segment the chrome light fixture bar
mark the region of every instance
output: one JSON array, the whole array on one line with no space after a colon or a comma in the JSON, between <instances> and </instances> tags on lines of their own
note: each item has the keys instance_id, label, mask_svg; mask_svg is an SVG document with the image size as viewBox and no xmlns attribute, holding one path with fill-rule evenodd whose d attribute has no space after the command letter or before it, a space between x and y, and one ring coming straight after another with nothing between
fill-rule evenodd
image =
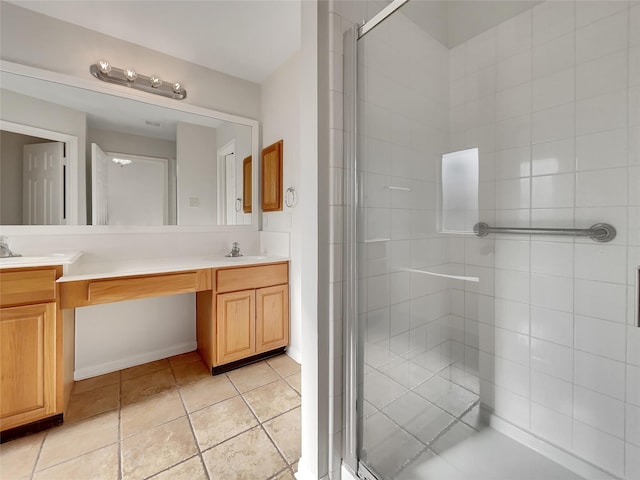
<instances>
[{"instance_id":1,"label":"chrome light fixture bar","mask_svg":"<svg viewBox=\"0 0 640 480\"><path fill-rule=\"evenodd\" d=\"M107 60L99 60L97 63L90 66L90 71L93 76L104 81L156 94L175 99L186 99L187 93L183 86L178 82L165 82L155 75L149 76L141 75L131 68L122 69L112 66Z\"/></svg>"}]
</instances>

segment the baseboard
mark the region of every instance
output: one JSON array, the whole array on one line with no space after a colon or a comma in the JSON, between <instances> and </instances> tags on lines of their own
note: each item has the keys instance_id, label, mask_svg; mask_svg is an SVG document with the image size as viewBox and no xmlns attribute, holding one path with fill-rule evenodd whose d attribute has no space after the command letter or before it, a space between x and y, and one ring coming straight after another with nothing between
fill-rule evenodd
<instances>
[{"instance_id":1,"label":"baseboard","mask_svg":"<svg viewBox=\"0 0 640 480\"><path fill-rule=\"evenodd\" d=\"M352 472L350 468L349 468L343 463L341 466L341 480L358 480L357 476Z\"/></svg>"},{"instance_id":2,"label":"baseboard","mask_svg":"<svg viewBox=\"0 0 640 480\"><path fill-rule=\"evenodd\" d=\"M289 345L287 348L286 354L299 364L303 363L302 362L302 355L300 351L296 349L293 348Z\"/></svg>"},{"instance_id":3,"label":"baseboard","mask_svg":"<svg viewBox=\"0 0 640 480\"><path fill-rule=\"evenodd\" d=\"M620 480L620 477L615 476L564 450L551 444L544 440L492 414L489 419L490 426L497 431L507 436L557 463L587 480Z\"/></svg>"},{"instance_id":4,"label":"baseboard","mask_svg":"<svg viewBox=\"0 0 640 480\"><path fill-rule=\"evenodd\" d=\"M194 341L172 346L164 349L147 352L125 358L121 358L117 360L87 367L80 369L74 370L74 380L77 381L120 370L176 355L193 351L197 349L197 343Z\"/></svg>"},{"instance_id":5,"label":"baseboard","mask_svg":"<svg viewBox=\"0 0 640 480\"><path fill-rule=\"evenodd\" d=\"M298 463L298 471L294 475L297 480L328 480L328 476L326 475L320 478L309 469L307 468L305 463L303 459L301 458Z\"/></svg>"}]
</instances>

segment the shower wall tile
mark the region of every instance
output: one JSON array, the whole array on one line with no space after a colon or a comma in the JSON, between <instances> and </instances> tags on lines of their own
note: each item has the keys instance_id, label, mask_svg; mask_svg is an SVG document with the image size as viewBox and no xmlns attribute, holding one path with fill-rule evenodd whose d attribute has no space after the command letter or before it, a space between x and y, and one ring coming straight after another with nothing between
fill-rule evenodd
<instances>
[{"instance_id":1,"label":"shower wall tile","mask_svg":"<svg viewBox=\"0 0 640 480\"><path fill-rule=\"evenodd\" d=\"M626 311L626 286L619 284L590 281L587 280L575 279L575 288L574 311L578 314L596 317L621 323L625 323Z\"/></svg>"},{"instance_id":2,"label":"shower wall tile","mask_svg":"<svg viewBox=\"0 0 640 480\"><path fill-rule=\"evenodd\" d=\"M627 368L627 402L640 407L640 366L628 365Z\"/></svg>"},{"instance_id":3,"label":"shower wall tile","mask_svg":"<svg viewBox=\"0 0 640 480\"><path fill-rule=\"evenodd\" d=\"M626 284L626 260L627 250L625 247L613 245L601 245L593 243L589 244L576 244L575 249L575 274L576 278L622 284Z\"/></svg>"},{"instance_id":4,"label":"shower wall tile","mask_svg":"<svg viewBox=\"0 0 640 480\"><path fill-rule=\"evenodd\" d=\"M640 407L635 406L630 404L626 404L626 440L636 446L640 447Z\"/></svg>"},{"instance_id":5,"label":"shower wall tile","mask_svg":"<svg viewBox=\"0 0 640 480\"><path fill-rule=\"evenodd\" d=\"M583 2L576 2L576 26L581 27L592 23L603 18L610 16L615 13L628 7L628 1L616 0L611 0L607 1L603 0L595 0L597 1Z\"/></svg>"},{"instance_id":6,"label":"shower wall tile","mask_svg":"<svg viewBox=\"0 0 640 480\"><path fill-rule=\"evenodd\" d=\"M573 313L550 309L542 307L531 306L531 328L532 336L541 339L560 344L569 347L573 347L574 325Z\"/></svg>"},{"instance_id":7,"label":"shower wall tile","mask_svg":"<svg viewBox=\"0 0 640 480\"><path fill-rule=\"evenodd\" d=\"M553 242L545 242L531 241L531 269L532 273L557 276L572 277L574 269L574 248L572 244Z\"/></svg>"},{"instance_id":8,"label":"shower wall tile","mask_svg":"<svg viewBox=\"0 0 640 480\"><path fill-rule=\"evenodd\" d=\"M575 66L575 37L574 32L560 37L546 43L541 44L535 47L532 54L533 72L533 78L538 78L553 74L571 67Z\"/></svg>"},{"instance_id":9,"label":"shower wall tile","mask_svg":"<svg viewBox=\"0 0 640 480\"><path fill-rule=\"evenodd\" d=\"M533 433L565 449L570 450L572 446L573 421L571 415L564 415L554 410L534 402L531 402L531 429Z\"/></svg>"},{"instance_id":10,"label":"shower wall tile","mask_svg":"<svg viewBox=\"0 0 640 480\"><path fill-rule=\"evenodd\" d=\"M625 474L627 478L632 479L640 477L640 448L627 442L625 450Z\"/></svg>"},{"instance_id":11,"label":"shower wall tile","mask_svg":"<svg viewBox=\"0 0 640 480\"><path fill-rule=\"evenodd\" d=\"M575 132L575 106L572 102L563 105L539 111L533 113L531 120L531 142L535 144L537 143L563 139L574 136Z\"/></svg>"},{"instance_id":12,"label":"shower wall tile","mask_svg":"<svg viewBox=\"0 0 640 480\"><path fill-rule=\"evenodd\" d=\"M579 172L576 176L576 206L581 207L604 206L622 206L630 203L627 193L626 179L631 176L631 172L624 168L609 168L596 171Z\"/></svg>"},{"instance_id":13,"label":"shower wall tile","mask_svg":"<svg viewBox=\"0 0 640 480\"><path fill-rule=\"evenodd\" d=\"M570 1L558 2L548 1L535 6L532 10L533 18L533 46L543 44L575 30L575 1Z\"/></svg>"},{"instance_id":14,"label":"shower wall tile","mask_svg":"<svg viewBox=\"0 0 640 480\"><path fill-rule=\"evenodd\" d=\"M496 34L497 44L497 59L502 60L524 51L530 51L532 46L532 10L528 10L498 25Z\"/></svg>"},{"instance_id":15,"label":"shower wall tile","mask_svg":"<svg viewBox=\"0 0 640 480\"><path fill-rule=\"evenodd\" d=\"M535 371L531 373L531 400L558 413L571 418L573 414L573 383Z\"/></svg>"},{"instance_id":16,"label":"shower wall tile","mask_svg":"<svg viewBox=\"0 0 640 480\"><path fill-rule=\"evenodd\" d=\"M554 208L571 207L574 203L574 187L575 179L573 174L557 174L559 175L541 176L532 178L532 208Z\"/></svg>"},{"instance_id":17,"label":"shower wall tile","mask_svg":"<svg viewBox=\"0 0 640 480\"><path fill-rule=\"evenodd\" d=\"M602 394L610 396L619 400L624 401L625 393L625 363L614 361L603 357L576 350L574 358L574 380L575 384Z\"/></svg>"},{"instance_id":18,"label":"shower wall tile","mask_svg":"<svg viewBox=\"0 0 640 480\"><path fill-rule=\"evenodd\" d=\"M575 348L580 350L599 355L618 361L625 361L625 356L624 350L626 343L626 325L590 317L575 315Z\"/></svg>"},{"instance_id":19,"label":"shower wall tile","mask_svg":"<svg viewBox=\"0 0 640 480\"><path fill-rule=\"evenodd\" d=\"M573 449L578 455L607 470L617 475L622 475L624 468L624 455L625 445L622 440L581 422L574 420L573 427Z\"/></svg>"},{"instance_id":20,"label":"shower wall tile","mask_svg":"<svg viewBox=\"0 0 640 480\"><path fill-rule=\"evenodd\" d=\"M581 99L616 91L626 88L627 84L627 71L628 55L626 49L579 65L576 70L576 98Z\"/></svg>"},{"instance_id":21,"label":"shower wall tile","mask_svg":"<svg viewBox=\"0 0 640 480\"><path fill-rule=\"evenodd\" d=\"M566 139L536 144L532 146L531 173L533 176L565 173L575 171L575 140L571 138Z\"/></svg>"},{"instance_id":22,"label":"shower wall tile","mask_svg":"<svg viewBox=\"0 0 640 480\"><path fill-rule=\"evenodd\" d=\"M538 339L531 339L531 364L532 370L552 376L570 382L573 380L573 349L564 346Z\"/></svg>"},{"instance_id":23,"label":"shower wall tile","mask_svg":"<svg viewBox=\"0 0 640 480\"><path fill-rule=\"evenodd\" d=\"M570 312L573 310L573 294L574 286L572 278L533 274L531 276L531 304L533 305Z\"/></svg>"},{"instance_id":24,"label":"shower wall tile","mask_svg":"<svg viewBox=\"0 0 640 480\"><path fill-rule=\"evenodd\" d=\"M627 127L627 97L628 95L626 90L619 91L585 99L576 102L576 131L577 135L583 135L615 129Z\"/></svg>"},{"instance_id":25,"label":"shower wall tile","mask_svg":"<svg viewBox=\"0 0 640 480\"><path fill-rule=\"evenodd\" d=\"M579 64L628 47L628 10L621 13L602 19L576 30L576 62Z\"/></svg>"},{"instance_id":26,"label":"shower wall tile","mask_svg":"<svg viewBox=\"0 0 640 480\"><path fill-rule=\"evenodd\" d=\"M627 129L623 128L584 136L580 136L576 138L576 163L578 171L591 170L626 166L628 153L627 142Z\"/></svg>"},{"instance_id":27,"label":"shower wall tile","mask_svg":"<svg viewBox=\"0 0 640 480\"><path fill-rule=\"evenodd\" d=\"M533 111L539 111L568 103L573 101L575 96L575 71L572 67L564 70L538 78L533 82L532 105Z\"/></svg>"},{"instance_id":28,"label":"shower wall tile","mask_svg":"<svg viewBox=\"0 0 640 480\"><path fill-rule=\"evenodd\" d=\"M620 401L577 386L574 386L574 418L579 421L586 424L599 429L609 434L620 438L624 438L624 404Z\"/></svg>"}]
</instances>

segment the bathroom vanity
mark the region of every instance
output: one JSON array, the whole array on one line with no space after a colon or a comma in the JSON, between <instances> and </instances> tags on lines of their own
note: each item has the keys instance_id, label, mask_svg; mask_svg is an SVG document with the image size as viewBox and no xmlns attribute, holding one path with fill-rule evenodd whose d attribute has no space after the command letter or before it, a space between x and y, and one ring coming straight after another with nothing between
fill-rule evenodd
<instances>
[{"instance_id":1,"label":"bathroom vanity","mask_svg":"<svg viewBox=\"0 0 640 480\"><path fill-rule=\"evenodd\" d=\"M289 342L289 261L281 257L248 256L231 259L192 258L152 259L134 262L83 265L71 274L64 272L62 265L3 265L0 269L0 300L1 304L0 339L1 370L2 375L0 429L4 440L19 435L18 429L36 431L62 422L65 405L72 387L73 341L63 341L63 316L72 318L75 308L128 300L187 293L196 293L196 332L198 352L213 374L222 373L242 365L283 352ZM73 330L73 324L64 326Z\"/></svg>"}]
</instances>

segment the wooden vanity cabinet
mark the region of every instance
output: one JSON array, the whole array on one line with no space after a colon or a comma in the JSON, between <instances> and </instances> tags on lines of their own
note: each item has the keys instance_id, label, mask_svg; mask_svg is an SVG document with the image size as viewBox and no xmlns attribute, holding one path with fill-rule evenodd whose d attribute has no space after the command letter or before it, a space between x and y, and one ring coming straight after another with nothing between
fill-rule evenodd
<instances>
[{"instance_id":1,"label":"wooden vanity cabinet","mask_svg":"<svg viewBox=\"0 0 640 480\"><path fill-rule=\"evenodd\" d=\"M56 279L62 275L62 267L40 267L0 270L0 430L6 438L6 430L49 419L52 425L61 423L63 404L62 363L62 339L61 316L56 303Z\"/></svg>"},{"instance_id":2,"label":"wooden vanity cabinet","mask_svg":"<svg viewBox=\"0 0 640 480\"><path fill-rule=\"evenodd\" d=\"M289 340L288 262L272 264L215 270L217 290L215 298L216 310L215 354L212 359L214 373L225 371L230 368L216 368L256 357L286 347Z\"/></svg>"}]
</instances>

